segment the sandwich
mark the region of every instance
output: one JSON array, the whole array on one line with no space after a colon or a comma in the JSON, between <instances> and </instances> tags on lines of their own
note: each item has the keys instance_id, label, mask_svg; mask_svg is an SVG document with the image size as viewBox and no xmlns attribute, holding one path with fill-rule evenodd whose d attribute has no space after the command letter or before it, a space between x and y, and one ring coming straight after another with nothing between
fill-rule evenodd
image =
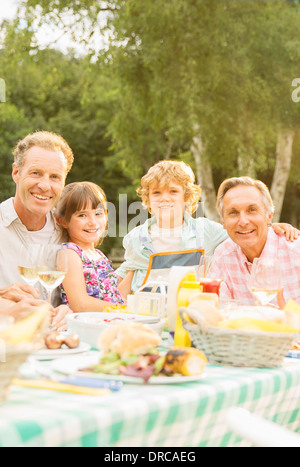
<instances>
[{"instance_id":1,"label":"sandwich","mask_svg":"<svg viewBox=\"0 0 300 467\"><path fill-rule=\"evenodd\" d=\"M136 322L122 322L107 327L101 334L98 343L100 349L107 351L113 351L125 359L129 355L135 354L136 355L141 355L146 353L151 350L155 349L161 343L161 338L158 333L157 333L143 324Z\"/></svg>"},{"instance_id":2,"label":"sandwich","mask_svg":"<svg viewBox=\"0 0 300 467\"><path fill-rule=\"evenodd\" d=\"M157 347L161 342L161 337L154 331L142 323L124 322L108 326L101 334L99 340L99 349L104 352L97 365L81 370L96 373L103 373L113 375L122 375L141 378L147 383L151 377L161 376L166 377L179 376L192 376L201 374L207 362L206 358L202 352L193 348L185 348L175 347L165 353L161 353Z\"/></svg>"}]
</instances>

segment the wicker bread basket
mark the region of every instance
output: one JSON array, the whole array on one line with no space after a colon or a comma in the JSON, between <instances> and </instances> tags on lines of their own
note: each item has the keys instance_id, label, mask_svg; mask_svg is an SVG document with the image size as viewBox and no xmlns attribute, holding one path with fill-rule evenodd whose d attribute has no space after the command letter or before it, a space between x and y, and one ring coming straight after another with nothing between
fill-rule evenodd
<instances>
[{"instance_id":1,"label":"wicker bread basket","mask_svg":"<svg viewBox=\"0 0 300 467\"><path fill-rule=\"evenodd\" d=\"M25 362L32 351L32 347L27 346L27 348L21 348L13 350L12 349L8 349L5 356L5 361L0 361L0 404L6 399L11 382L14 378L18 376L20 366Z\"/></svg>"},{"instance_id":2,"label":"wicker bread basket","mask_svg":"<svg viewBox=\"0 0 300 467\"><path fill-rule=\"evenodd\" d=\"M6 398L9 387L13 379L18 376L21 365L26 362L29 355L42 348L45 344L44 337L45 331L48 327L49 322L49 318L47 310L43 318L38 324L30 340L25 341L12 345L6 341L3 335L3 341L0 337L0 405ZM13 323L13 320L8 322L5 317L0 315L0 325L3 325L2 330Z\"/></svg>"},{"instance_id":3,"label":"wicker bread basket","mask_svg":"<svg viewBox=\"0 0 300 467\"><path fill-rule=\"evenodd\" d=\"M200 323L195 324L188 321L185 317L186 308L180 308L179 311L183 326L188 331L193 346L204 352L209 362L209 363L235 366L242 367L257 367L266 368L277 367L281 365L285 356L292 347L294 342L300 338L300 333L285 333L258 332L242 330L225 329Z\"/></svg>"}]
</instances>

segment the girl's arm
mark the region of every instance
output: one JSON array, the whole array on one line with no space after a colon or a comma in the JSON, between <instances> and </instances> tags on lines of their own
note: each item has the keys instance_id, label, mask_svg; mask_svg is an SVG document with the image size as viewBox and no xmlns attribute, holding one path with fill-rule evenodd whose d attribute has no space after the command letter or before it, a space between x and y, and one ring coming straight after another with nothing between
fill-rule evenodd
<instances>
[{"instance_id":1,"label":"girl's arm","mask_svg":"<svg viewBox=\"0 0 300 467\"><path fill-rule=\"evenodd\" d=\"M285 234L286 238L287 241L291 241L292 242L298 238L299 234L300 233L298 229L294 228L292 225L284 223L274 223L273 222L272 227L274 231L277 235L281 236Z\"/></svg>"},{"instance_id":2,"label":"girl's arm","mask_svg":"<svg viewBox=\"0 0 300 467\"><path fill-rule=\"evenodd\" d=\"M286 305L286 302L284 296L283 288L282 288L278 291L277 296L277 302L280 309L284 309Z\"/></svg>"},{"instance_id":3,"label":"girl's arm","mask_svg":"<svg viewBox=\"0 0 300 467\"><path fill-rule=\"evenodd\" d=\"M78 312L99 312L104 311L104 305L110 303L88 295L86 289L86 285L83 270L82 261L76 252L68 248L68 272L63 282L63 286L66 293L71 310L75 313Z\"/></svg>"},{"instance_id":4,"label":"girl's arm","mask_svg":"<svg viewBox=\"0 0 300 467\"><path fill-rule=\"evenodd\" d=\"M119 286L118 288L124 300L125 299L126 301L127 296L132 293L131 286L132 282L135 271L129 271L125 277L126 278L120 278L118 275L119 279Z\"/></svg>"}]
</instances>

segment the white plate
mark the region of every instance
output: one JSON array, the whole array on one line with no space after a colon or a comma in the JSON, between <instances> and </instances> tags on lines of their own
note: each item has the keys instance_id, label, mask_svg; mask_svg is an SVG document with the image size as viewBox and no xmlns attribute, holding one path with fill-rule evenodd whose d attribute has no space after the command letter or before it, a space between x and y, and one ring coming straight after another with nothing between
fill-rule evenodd
<instances>
[{"instance_id":1,"label":"white plate","mask_svg":"<svg viewBox=\"0 0 300 467\"><path fill-rule=\"evenodd\" d=\"M144 380L140 378L122 375L112 375L100 373L92 373L80 371L80 370L96 364L97 364L102 353L95 353L95 355L80 356L75 358L73 357L66 358L53 361L51 365L52 370L68 375L78 375L89 378L93 377L96 378L113 380L136 384L144 384ZM202 380L206 376L203 372L201 375L193 376L155 377L151 377L148 382L148 384L176 384L193 382Z\"/></svg>"},{"instance_id":2,"label":"white plate","mask_svg":"<svg viewBox=\"0 0 300 467\"><path fill-rule=\"evenodd\" d=\"M34 352L31 356L39 360L50 360L64 357L76 354L76 355L82 353L89 351L92 347L88 344L84 343L80 343L78 347L73 349L71 349L64 344L62 346L60 349L47 349L47 348Z\"/></svg>"},{"instance_id":3,"label":"white plate","mask_svg":"<svg viewBox=\"0 0 300 467\"><path fill-rule=\"evenodd\" d=\"M76 313L68 315L68 319L77 321L78 322L91 324L96 325L103 325L112 324L116 322L123 321L132 321L150 324L159 322L158 318L151 316L129 313L102 312L86 312L84 313Z\"/></svg>"},{"instance_id":4,"label":"white plate","mask_svg":"<svg viewBox=\"0 0 300 467\"><path fill-rule=\"evenodd\" d=\"M298 350L290 350L287 355L287 357L295 358L300 359L300 351Z\"/></svg>"}]
</instances>

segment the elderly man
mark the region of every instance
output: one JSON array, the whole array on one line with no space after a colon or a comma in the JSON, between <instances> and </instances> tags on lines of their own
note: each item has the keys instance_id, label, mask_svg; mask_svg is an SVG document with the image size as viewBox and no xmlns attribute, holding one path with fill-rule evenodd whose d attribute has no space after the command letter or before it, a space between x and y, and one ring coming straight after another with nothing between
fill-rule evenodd
<instances>
[{"instance_id":1,"label":"elderly man","mask_svg":"<svg viewBox=\"0 0 300 467\"><path fill-rule=\"evenodd\" d=\"M250 290L249 281L253 260L259 257L276 258L280 260L282 272L282 284L285 300L292 299L300 303L300 237L293 242L287 242L285 238L277 236L270 226L274 211L273 201L266 185L260 181L245 177L227 179L222 183L218 191L217 204L222 223L230 238L215 250L213 262L209 274L213 277L218 276L223 279L220 292L220 297L238 299L245 305L254 303L255 297Z\"/></svg>"},{"instance_id":2,"label":"elderly man","mask_svg":"<svg viewBox=\"0 0 300 467\"><path fill-rule=\"evenodd\" d=\"M22 283L18 274L18 259L22 245L28 246L33 243L41 244L56 243L60 241L59 232L52 211L60 197L67 176L73 164L73 153L66 141L60 136L50 132L38 131L27 136L18 143L13 153L14 157L12 176L16 186L15 197L7 200L0 204L0 297L16 302L25 298L38 298L38 291ZM42 289L39 296L45 299Z\"/></svg>"}]
</instances>

